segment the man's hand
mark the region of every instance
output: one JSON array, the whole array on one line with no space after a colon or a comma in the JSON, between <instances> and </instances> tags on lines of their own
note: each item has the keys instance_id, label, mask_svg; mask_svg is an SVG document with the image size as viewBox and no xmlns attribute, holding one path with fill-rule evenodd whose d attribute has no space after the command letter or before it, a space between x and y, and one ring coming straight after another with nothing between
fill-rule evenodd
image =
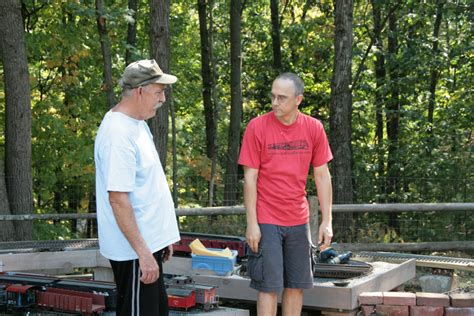
<instances>
[{"instance_id":1,"label":"man's hand","mask_svg":"<svg viewBox=\"0 0 474 316\"><path fill-rule=\"evenodd\" d=\"M325 223L327 222L322 222L319 228L319 237L318 241L319 243L323 243L326 246L330 246L332 237L333 237L332 223L331 222Z\"/></svg>"},{"instance_id":2,"label":"man's hand","mask_svg":"<svg viewBox=\"0 0 474 316\"><path fill-rule=\"evenodd\" d=\"M248 225L246 231L246 240L250 248L254 253L258 253L258 247L261 237L261 233L258 224L253 224L255 225Z\"/></svg>"},{"instance_id":3,"label":"man's hand","mask_svg":"<svg viewBox=\"0 0 474 316\"><path fill-rule=\"evenodd\" d=\"M164 249L163 258L163 263L169 260L170 260L173 255L174 251L173 249L173 245L171 244L166 248Z\"/></svg>"},{"instance_id":4,"label":"man's hand","mask_svg":"<svg viewBox=\"0 0 474 316\"><path fill-rule=\"evenodd\" d=\"M145 284L149 284L153 283L158 279L160 274L159 267L154 257L151 253L146 254L146 255L139 257L139 264L141 272L141 274L140 281L144 283Z\"/></svg>"},{"instance_id":5,"label":"man's hand","mask_svg":"<svg viewBox=\"0 0 474 316\"><path fill-rule=\"evenodd\" d=\"M314 168L314 175L322 218L321 224L319 228L318 241L319 244L323 244L327 247L330 246L333 235L332 222L332 189L331 176L327 164L325 164Z\"/></svg>"},{"instance_id":6,"label":"man's hand","mask_svg":"<svg viewBox=\"0 0 474 316\"><path fill-rule=\"evenodd\" d=\"M246 210L247 222L246 236L246 240L250 248L254 253L258 253L258 247L261 237L261 232L258 224L257 215L256 205L257 201L257 183L259 171L260 170L244 166L244 205Z\"/></svg>"},{"instance_id":7,"label":"man's hand","mask_svg":"<svg viewBox=\"0 0 474 316\"><path fill-rule=\"evenodd\" d=\"M121 192L109 191L109 201L118 225L132 247L138 255L139 265L141 271L141 275L140 279L143 283L148 284L155 282L158 279L160 271L157 262L143 238L138 227L133 209L130 202L127 192Z\"/></svg>"}]
</instances>

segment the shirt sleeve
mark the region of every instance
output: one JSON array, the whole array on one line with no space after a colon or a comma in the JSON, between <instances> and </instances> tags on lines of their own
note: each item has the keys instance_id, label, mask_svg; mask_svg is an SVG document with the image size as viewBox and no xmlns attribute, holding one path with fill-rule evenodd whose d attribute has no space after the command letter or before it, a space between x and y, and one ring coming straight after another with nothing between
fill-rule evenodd
<instances>
[{"instance_id":1,"label":"shirt sleeve","mask_svg":"<svg viewBox=\"0 0 474 316\"><path fill-rule=\"evenodd\" d=\"M132 192L135 186L136 170L136 153L133 147L108 145L103 148L102 155L102 165L105 172L105 182L107 191L124 192Z\"/></svg>"},{"instance_id":2,"label":"shirt sleeve","mask_svg":"<svg viewBox=\"0 0 474 316\"><path fill-rule=\"evenodd\" d=\"M316 120L316 127L314 143L312 157L313 155L312 162L313 167L319 167L332 160L333 156L329 145L327 136L322 123Z\"/></svg>"},{"instance_id":3,"label":"shirt sleeve","mask_svg":"<svg viewBox=\"0 0 474 316\"><path fill-rule=\"evenodd\" d=\"M252 120L247 127L243 139L239 159L238 163L245 166L256 169L259 169L261 161L261 153L262 149L260 140L256 134L255 125Z\"/></svg>"}]
</instances>

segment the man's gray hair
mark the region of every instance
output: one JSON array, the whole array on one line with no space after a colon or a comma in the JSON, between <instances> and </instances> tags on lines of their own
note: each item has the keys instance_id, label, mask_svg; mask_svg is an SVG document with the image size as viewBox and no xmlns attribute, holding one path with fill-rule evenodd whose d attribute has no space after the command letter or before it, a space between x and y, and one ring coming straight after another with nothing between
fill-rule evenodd
<instances>
[{"instance_id":1,"label":"man's gray hair","mask_svg":"<svg viewBox=\"0 0 474 316\"><path fill-rule=\"evenodd\" d=\"M274 81L279 80L288 80L292 82L295 90L295 96L302 95L303 95L304 91L304 83L303 81L297 74L289 72L285 72L277 76Z\"/></svg>"},{"instance_id":2,"label":"man's gray hair","mask_svg":"<svg viewBox=\"0 0 474 316\"><path fill-rule=\"evenodd\" d=\"M123 90L122 91L121 96L123 97L127 97L132 95L132 90L134 89L130 89L125 87L121 89Z\"/></svg>"}]
</instances>

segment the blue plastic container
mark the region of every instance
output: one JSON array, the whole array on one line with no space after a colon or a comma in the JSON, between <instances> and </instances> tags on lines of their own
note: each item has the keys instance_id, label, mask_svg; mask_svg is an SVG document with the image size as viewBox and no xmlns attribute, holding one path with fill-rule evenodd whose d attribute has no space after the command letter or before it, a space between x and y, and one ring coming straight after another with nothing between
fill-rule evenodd
<instances>
[{"instance_id":1,"label":"blue plastic container","mask_svg":"<svg viewBox=\"0 0 474 316\"><path fill-rule=\"evenodd\" d=\"M191 254L192 258L192 269L201 270L208 270L212 271L216 274L221 276L230 274L233 270L235 263L236 265L236 260L238 252L235 250L231 250L232 254L232 258L219 257L211 256L207 256ZM210 250L216 251L220 251L223 249L207 248Z\"/></svg>"}]
</instances>

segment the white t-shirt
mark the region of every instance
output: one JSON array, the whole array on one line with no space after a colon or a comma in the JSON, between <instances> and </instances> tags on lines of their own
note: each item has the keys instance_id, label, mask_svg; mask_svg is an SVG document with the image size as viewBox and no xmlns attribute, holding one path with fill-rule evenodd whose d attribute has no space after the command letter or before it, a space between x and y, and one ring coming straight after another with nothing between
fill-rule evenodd
<instances>
[{"instance_id":1,"label":"white t-shirt","mask_svg":"<svg viewBox=\"0 0 474 316\"><path fill-rule=\"evenodd\" d=\"M152 253L164 248L173 243L180 240L174 205L166 178L148 126L145 121L134 119L122 113L109 111L105 116L99 128L95 141L94 155L96 168L96 187L97 215L100 251L103 256L114 261L122 261L136 259L137 255L120 229L115 219L109 200L108 191L127 192L132 205L139 230Z\"/></svg>"}]
</instances>

